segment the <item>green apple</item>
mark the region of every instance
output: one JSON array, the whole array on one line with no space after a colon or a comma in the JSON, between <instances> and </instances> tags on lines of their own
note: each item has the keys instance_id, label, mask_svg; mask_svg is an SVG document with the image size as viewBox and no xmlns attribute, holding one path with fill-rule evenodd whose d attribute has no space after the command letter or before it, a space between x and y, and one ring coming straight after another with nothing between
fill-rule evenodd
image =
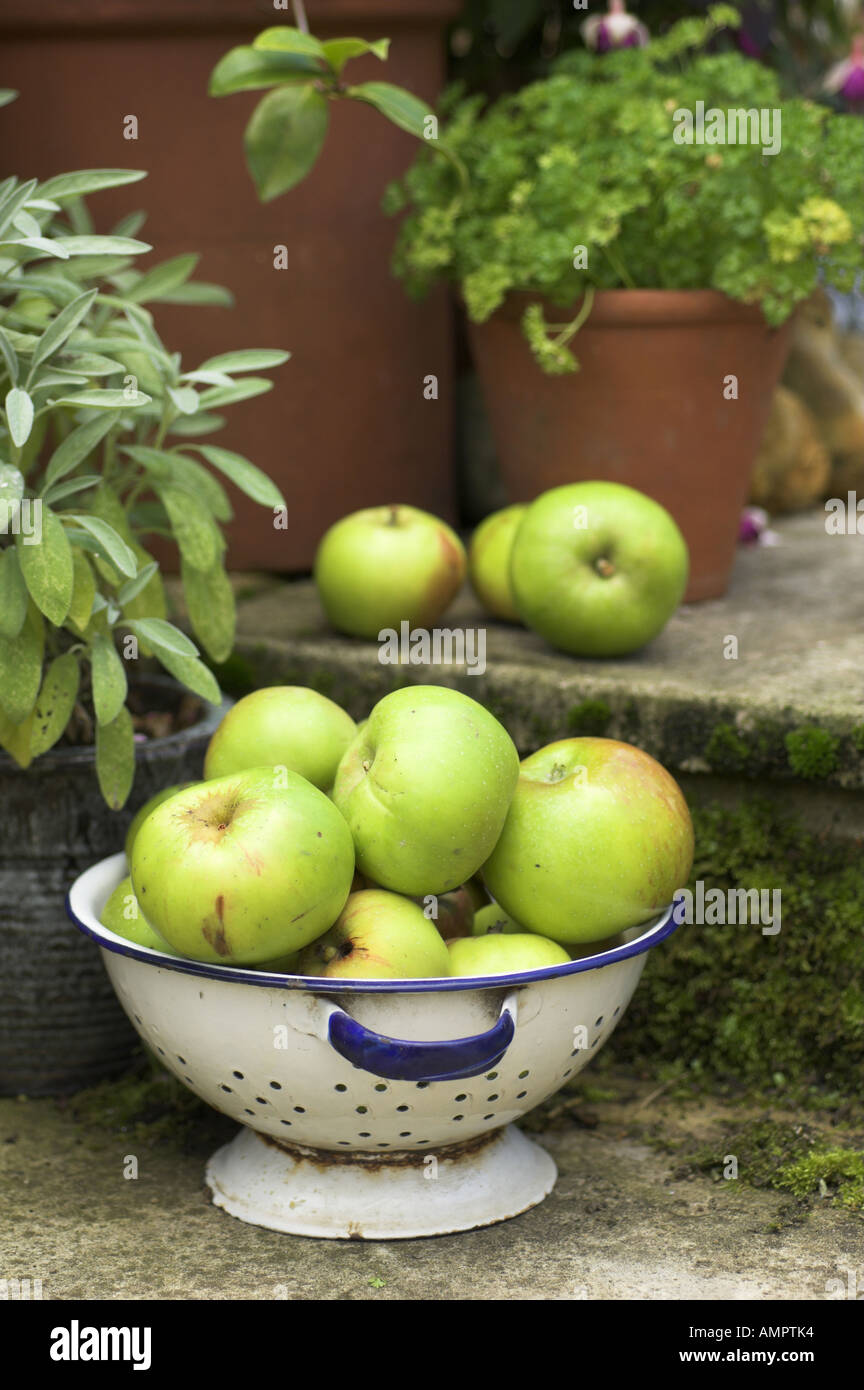
<instances>
[{"instance_id":1,"label":"green apple","mask_svg":"<svg viewBox=\"0 0 864 1390\"><path fill-rule=\"evenodd\" d=\"M139 829L151 811L182 789L196 784L187 783L173 785L163 789L156 793L143 804L136 813L128 828L125 841L125 850L127 861L131 862L132 848Z\"/></svg>"},{"instance_id":2,"label":"green apple","mask_svg":"<svg viewBox=\"0 0 864 1390\"><path fill-rule=\"evenodd\" d=\"M366 727L348 748L339 766L333 793L334 802L345 817L353 835L359 870L383 887L411 896L446 893L464 882L487 860L500 834L518 776L518 756L510 736L489 711L469 697L449 688L427 685L397 689L375 704Z\"/></svg>"},{"instance_id":3,"label":"green apple","mask_svg":"<svg viewBox=\"0 0 864 1390\"><path fill-rule=\"evenodd\" d=\"M101 920L102 925L135 944L153 949L174 957L179 956L154 930L144 917L132 886L131 876L126 876L109 898L104 908ZM282 973L295 973L299 952L293 952L285 956L262 962L253 968L257 970Z\"/></svg>"},{"instance_id":4,"label":"green apple","mask_svg":"<svg viewBox=\"0 0 864 1390\"><path fill-rule=\"evenodd\" d=\"M483 607L493 616L515 623L521 621L514 602L509 573L512 548L516 533L527 508L527 504L515 504L488 515L474 531L468 550L468 571L471 584Z\"/></svg>"},{"instance_id":5,"label":"green apple","mask_svg":"<svg viewBox=\"0 0 864 1390\"><path fill-rule=\"evenodd\" d=\"M270 766L252 769L188 788L157 807L142 824L133 846L131 876L141 907L157 932L179 953L201 961L252 966L301 949L335 922L348 896L354 870L352 839L345 821L327 796L299 775Z\"/></svg>"},{"instance_id":6,"label":"green apple","mask_svg":"<svg viewBox=\"0 0 864 1390\"><path fill-rule=\"evenodd\" d=\"M448 951L433 922L426 918L418 905L407 898L380 889L362 891L351 895L334 926L300 954L297 974L339 979L404 979L448 976L451 972Z\"/></svg>"},{"instance_id":7,"label":"green apple","mask_svg":"<svg viewBox=\"0 0 864 1390\"><path fill-rule=\"evenodd\" d=\"M499 933L455 939L448 944L451 975L463 977L479 977L528 971L570 962L570 956L562 947L542 936L526 933L504 934Z\"/></svg>"},{"instance_id":8,"label":"green apple","mask_svg":"<svg viewBox=\"0 0 864 1390\"><path fill-rule=\"evenodd\" d=\"M501 836L484 868L484 881L498 903L528 929L566 945L594 942L652 919L670 904L676 891L687 883L693 858L693 829L687 805L677 783L661 765L640 749L614 740L586 737L557 741L522 761L519 781Z\"/></svg>"},{"instance_id":9,"label":"green apple","mask_svg":"<svg viewBox=\"0 0 864 1390\"><path fill-rule=\"evenodd\" d=\"M657 636L682 600L688 577L688 553L685 541L671 515L655 501L634 489L612 482L584 482L553 488L530 504L519 527L512 547L510 575L516 606L521 619L555 647L581 657L621 656L638 650Z\"/></svg>"},{"instance_id":10,"label":"green apple","mask_svg":"<svg viewBox=\"0 0 864 1390\"><path fill-rule=\"evenodd\" d=\"M299 686L274 686L256 691L239 700L226 714L211 738L205 757L204 776L209 780L254 767L271 764L283 766L305 778L323 791L330 791L339 761L357 731L354 720L333 701L311 689Z\"/></svg>"},{"instance_id":11,"label":"green apple","mask_svg":"<svg viewBox=\"0 0 864 1390\"><path fill-rule=\"evenodd\" d=\"M338 521L324 534L314 561L314 578L327 618L334 628L354 636L375 639L386 629L399 630L403 620L413 628L432 627L458 592L465 578L466 560L464 548L456 533L442 520L408 505L389 505L360 510Z\"/></svg>"},{"instance_id":12,"label":"green apple","mask_svg":"<svg viewBox=\"0 0 864 1390\"><path fill-rule=\"evenodd\" d=\"M517 934L525 932L525 928L504 912L496 902L484 907L475 914L470 934L474 936L481 936L489 934Z\"/></svg>"},{"instance_id":13,"label":"green apple","mask_svg":"<svg viewBox=\"0 0 864 1390\"><path fill-rule=\"evenodd\" d=\"M102 912L101 924L116 934L135 944L171 955L177 954L154 930L141 911L130 876L126 876L109 897Z\"/></svg>"}]
</instances>

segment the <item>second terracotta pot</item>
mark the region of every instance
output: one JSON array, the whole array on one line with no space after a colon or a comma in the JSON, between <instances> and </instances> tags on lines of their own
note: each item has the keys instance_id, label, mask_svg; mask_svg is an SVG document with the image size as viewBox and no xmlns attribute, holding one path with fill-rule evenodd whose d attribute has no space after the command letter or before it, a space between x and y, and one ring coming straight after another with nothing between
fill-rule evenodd
<instances>
[{"instance_id":1,"label":"second terracotta pot","mask_svg":"<svg viewBox=\"0 0 864 1390\"><path fill-rule=\"evenodd\" d=\"M590 316L571 344L582 370L565 376L546 376L536 365L520 329L521 313L537 296L514 294L486 324L468 326L509 501L526 501L559 484L592 479L616 481L639 489L663 504L677 520L690 549L691 573L686 600L716 598L727 589L734 559L741 509L745 506L752 469L788 348L789 328L769 329L759 309L741 305L714 291L615 290L598 292ZM547 320L564 323L573 314L546 305Z\"/></svg>"}]
</instances>

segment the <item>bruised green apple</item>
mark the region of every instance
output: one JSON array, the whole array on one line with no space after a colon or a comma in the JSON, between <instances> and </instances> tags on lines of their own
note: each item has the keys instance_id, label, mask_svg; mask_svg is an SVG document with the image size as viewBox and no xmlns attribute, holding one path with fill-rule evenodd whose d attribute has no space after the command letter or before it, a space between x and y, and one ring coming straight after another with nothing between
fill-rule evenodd
<instances>
[{"instance_id":1,"label":"bruised green apple","mask_svg":"<svg viewBox=\"0 0 864 1390\"><path fill-rule=\"evenodd\" d=\"M170 786L157 792L142 805L136 813L128 828L125 841L125 850L127 861L131 862L132 847L140 826L150 813L154 809L172 796L178 791L195 784L189 782Z\"/></svg>"},{"instance_id":2,"label":"bruised green apple","mask_svg":"<svg viewBox=\"0 0 864 1390\"><path fill-rule=\"evenodd\" d=\"M598 941L658 916L688 879L694 851L693 828L686 802L676 782L657 761L633 745L602 738L578 738L552 743L522 761L519 780L501 836L484 868L484 881L498 903L527 929L567 945Z\"/></svg>"},{"instance_id":3,"label":"bruised green apple","mask_svg":"<svg viewBox=\"0 0 864 1390\"><path fill-rule=\"evenodd\" d=\"M524 932L525 928L508 915L496 902L488 905L475 914L470 934L474 936L482 936L488 934L515 934Z\"/></svg>"},{"instance_id":4,"label":"bruised green apple","mask_svg":"<svg viewBox=\"0 0 864 1390\"><path fill-rule=\"evenodd\" d=\"M102 912L101 923L110 930L133 943L179 959L179 955L154 931L141 912L130 876L126 876L110 896ZM263 962L253 968L264 971L283 973L294 973L299 952L293 952L286 956Z\"/></svg>"},{"instance_id":5,"label":"bruised green apple","mask_svg":"<svg viewBox=\"0 0 864 1390\"><path fill-rule=\"evenodd\" d=\"M205 756L204 775L208 780L267 764L283 766L305 778L323 791L330 791L339 761L357 731L355 722L340 706L312 689L300 686L275 686L261 689L246 696L231 707L212 736Z\"/></svg>"},{"instance_id":6,"label":"bruised green apple","mask_svg":"<svg viewBox=\"0 0 864 1390\"><path fill-rule=\"evenodd\" d=\"M509 934L490 934L452 940L448 945L452 975L463 977L479 977L528 971L570 962L570 957L564 948L545 937L524 932Z\"/></svg>"},{"instance_id":7,"label":"bruised green apple","mask_svg":"<svg viewBox=\"0 0 864 1390\"><path fill-rule=\"evenodd\" d=\"M354 870L353 846L346 822L326 795L302 777L283 768L261 767L199 784L182 791L155 809L141 826L133 847L131 876L142 910L157 932L180 954L203 961L224 964L253 965L292 953L316 938L336 920L347 898Z\"/></svg>"},{"instance_id":8,"label":"bruised green apple","mask_svg":"<svg viewBox=\"0 0 864 1390\"><path fill-rule=\"evenodd\" d=\"M447 948L433 922L426 918L421 908L410 899L376 888L352 894L333 927L301 953L297 974L338 979L404 979L448 976L451 971Z\"/></svg>"},{"instance_id":9,"label":"bruised green apple","mask_svg":"<svg viewBox=\"0 0 864 1390\"><path fill-rule=\"evenodd\" d=\"M486 861L498 839L518 776L518 756L510 736L489 711L468 696L448 688L427 685L399 689L384 697L373 709L365 729L355 738L340 763L332 796L352 831L359 870L383 887L410 896L445 893L465 882Z\"/></svg>"},{"instance_id":10,"label":"bruised green apple","mask_svg":"<svg viewBox=\"0 0 864 1390\"><path fill-rule=\"evenodd\" d=\"M474 531L468 549L468 569L470 582L483 607L493 616L516 623L520 621L513 596L510 580L510 564L512 548L516 533L527 508L527 504L515 504L488 515Z\"/></svg>"},{"instance_id":11,"label":"bruised green apple","mask_svg":"<svg viewBox=\"0 0 864 1390\"><path fill-rule=\"evenodd\" d=\"M521 619L552 645L568 653L585 657L610 657L633 653L657 636L680 603L688 581L688 548L673 518L660 504L634 489L613 482L583 482L553 488L528 505L512 546L510 576L516 607Z\"/></svg>"},{"instance_id":12,"label":"bruised green apple","mask_svg":"<svg viewBox=\"0 0 864 1390\"><path fill-rule=\"evenodd\" d=\"M463 583L466 566L465 550L455 532L441 519L408 505L389 505L364 509L342 518L326 532L317 550L314 565L314 579L329 623L335 628L350 635L376 640L384 629L399 630L403 620L413 628L430 628L447 608Z\"/></svg>"}]
</instances>

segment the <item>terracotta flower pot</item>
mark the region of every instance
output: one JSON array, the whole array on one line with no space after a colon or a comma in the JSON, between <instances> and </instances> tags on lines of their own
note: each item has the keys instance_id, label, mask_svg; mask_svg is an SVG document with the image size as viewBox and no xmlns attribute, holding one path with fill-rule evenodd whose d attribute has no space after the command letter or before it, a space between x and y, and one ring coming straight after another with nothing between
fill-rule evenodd
<instances>
[{"instance_id":1,"label":"terracotta flower pot","mask_svg":"<svg viewBox=\"0 0 864 1390\"><path fill-rule=\"evenodd\" d=\"M146 181L88 199L100 231L135 207L149 212L141 235L156 248L142 268L182 253L202 252L196 277L226 285L236 297L234 309L154 305L163 340L191 367L212 354L241 347L284 347L293 353L270 393L230 408L228 425L213 441L247 455L277 481L289 505L288 529L274 529L269 514L234 492L236 519L229 532L231 567L290 571L309 568L319 539L330 524L351 510L396 499L454 520L455 481L452 463L452 310L443 286L423 304L412 303L389 271L397 223L379 208L384 188L416 157L417 141L359 102L333 103L326 147L309 177L283 197L261 205L245 165L241 136L261 91L217 99L208 96L208 75L224 53L269 26L293 24L291 11L262 0L24 0L3 0L0 11L4 85L20 90L18 101L2 113L9 150L3 171L42 178L79 167L131 167L149 171ZM351 81L382 80L403 86L433 103L445 80L445 26L458 14L459 0L306 0L310 27L323 40L344 34L393 39L388 62L363 57L347 69ZM424 378L437 377L437 398L424 397ZM136 139L124 138L125 117L137 118Z\"/></svg>"},{"instance_id":2,"label":"terracotta flower pot","mask_svg":"<svg viewBox=\"0 0 864 1390\"><path fill-rule=\"evenodd\" d=\"M789 344L788 325L771 331L758 309L741 305L714 291L617 290L598 292L589 317L571 344L582 369L574 375L547 377L536 365L519 327L522 311L536 296L514 294L486 324L468 326L509 501L526 501L552 486L580 480L603 479L631 485L653 497L672 512L690 548L691 574L687 600L717 597L726 591L734 558L741 511L746 502L751 473ZM547 320L562 323L572 314L547 305ZM730 377L737 377L737 399L728 398Z\"/></svg>"},{"instance_id":3,"label":"terracotta flower pot","mask_svg":"<svg viewBox=\"0 0 864 1390\"><path fill-rule=\"evenodd\" d=\"M200 778L207 743L226 708L222 708L207 707L200 720L190 728L139 745L133 794L120 814L105 805L96 782L93 747L56 748L22 771L5 753L0 753L0 1094L58 1095L122 1074L141 1045L117 1000L97 950L68 922L64 898L72 880L86 867L122 847L126 831L137 808L164 786ZM167 678L155 677L141 683L153 689L153 708L169 707L181 687Z\"/></svg>"}]
</instances>

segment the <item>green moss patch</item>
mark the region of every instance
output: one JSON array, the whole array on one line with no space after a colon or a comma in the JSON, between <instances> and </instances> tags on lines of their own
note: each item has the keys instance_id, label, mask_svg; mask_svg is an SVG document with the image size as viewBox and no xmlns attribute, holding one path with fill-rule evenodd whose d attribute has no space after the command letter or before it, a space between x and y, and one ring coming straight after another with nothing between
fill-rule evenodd
<instances>
[{"instance_id":1,"label":"green moss patch","mask_svg":"<svg viewBox=\"0 0 864 1390\"><path fill-rule=\"evenodd\" d=\"M828 777L835 771L838 765L837 752L841 741L829 732L814 725L801 727L787 734L784 740L790 767L797 776L807 779L816 779Z\"/></svg>"},{"instance_id":2,"label":"green moss patch","mask_svg":"<svg viewBox=\"0 0 864 1390\"><path fill-rule=\"evenodd\" d=\"M763 935L760 925L682 925L671 939L650 952L643 979L608 1050L616 1062L626 1061L659 1076L689 1076L697 1090L723 1086L792 1098L816 1089L834 1095L836 1105L861 1108L861 1078L864 1065L864 885L859 847L828 842L804 831L769 804L754 800L733 811L714 807L694 811L697 853L689 888L701 879L705 888L781 891L781 930L775 935Z\"/></svg>"},{"instance_id":3,"label":"green moss patch","mask_svg":"<svg viewBox=\"0 0 864 1390\"><path fill-rule=\"evenodd\" d=\"M843 1147L805 1126L762 1119L748 1123L719 1142L703 1147L692 1157L691 1166L697 1170L711 1172L717 1181L728 1180L732 1158L737 1166L737 1179L753 1187L766 1188L788 1194L799 1212L827 1199L848 1210L864 1211L864 1150L859 1147Z\"/></svg>"},{"instance_id":4,"label":"green moss patch","mask_svg":"<svg viewBox=\"0 0 864 1390\"><path fill-rule=\"evenodd\" d=\"M572 706L568 711L566 718L567 729L572 736L588 736L601 737L605 734L612 717L612 711L605 701L597 699L588 699Z\"/></svg>"}]
</instances>

